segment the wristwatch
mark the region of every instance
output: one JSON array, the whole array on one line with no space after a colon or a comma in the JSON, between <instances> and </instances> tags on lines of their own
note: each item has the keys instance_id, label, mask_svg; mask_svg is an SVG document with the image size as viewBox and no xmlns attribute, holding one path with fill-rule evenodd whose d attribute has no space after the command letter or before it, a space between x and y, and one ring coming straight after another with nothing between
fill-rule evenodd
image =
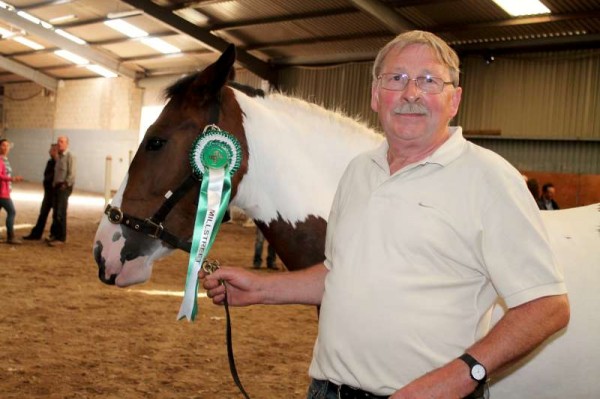
<instances>
[{"instance_id":1,"label":"wristwatch","mask_svg":"<svg viewBox=\"0 0 600 399\"><path fill-rule=\"evenodd\" d=\"M473 357L466 353L459 357L459 359L466 363L470 368L470 377L474 380L480 385L485 383L487 378L487 372L486 368Z\"/></svg>"}]
</instances>

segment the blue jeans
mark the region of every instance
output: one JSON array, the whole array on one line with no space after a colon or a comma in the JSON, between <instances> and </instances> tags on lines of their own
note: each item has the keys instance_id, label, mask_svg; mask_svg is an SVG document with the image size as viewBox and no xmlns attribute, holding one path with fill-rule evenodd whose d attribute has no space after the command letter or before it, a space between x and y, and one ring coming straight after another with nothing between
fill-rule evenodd
<instances>
[{"instance_id":1,"label":"blue jeans","mask_svg":"<svg viewBox=\"0 0 600 399\"><path fill-rule=\"evenodd\" d=\"M10 239L14 238L14 222L16 214L16 210L13 202L11 198L0 198L0 209L5 209L7 214L6 221L7 234L7 238Z\"/></svg>"},{"instance_id":2,"label":"blue jeans","mask_svg":"<svg viewBox=\"0 0 600 399\"><path fill-rule=\"evenodd\" d=\"M338 395L330 390L328 396L328 381L323 381L312 379L311 383L309 386L306 399L338 399Z\"/></svg>"}]
</instances>

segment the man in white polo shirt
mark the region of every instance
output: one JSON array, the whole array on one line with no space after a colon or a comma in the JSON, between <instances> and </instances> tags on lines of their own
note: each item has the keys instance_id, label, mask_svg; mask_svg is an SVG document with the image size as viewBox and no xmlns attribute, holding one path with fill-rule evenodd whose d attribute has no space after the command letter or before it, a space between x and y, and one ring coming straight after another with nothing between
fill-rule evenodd
<instances>
[{"instance_id":1,"label":"man in white polo shirt","mask_svg":"<svg viewBox=\"0 0 600 399\"><path fill-rule=\"evenodd\" d=\"M497 155L464 140L461 128L447 126L458 111L462 93L459 83L458 55L443 41L429 32L404 32L381 50L373 66L372 108L377 113L387 139L381 147L356 157L349 165L339 185L328 221L325 261L306 270L274 276L261 276L236 268L223 268L208 277L201 273L209 296L219 305L226 295L218 280L225 280L230 305L286 303L320 304L319 331L309 372L313 379L307 399L358 398L429 399L484 398L488 376L525 355L569 322L569 306L562 274L554 258L536 204L518 171ZM510 309L490 331L491 307L500 295Z\"/></svg>"}]
</instances>

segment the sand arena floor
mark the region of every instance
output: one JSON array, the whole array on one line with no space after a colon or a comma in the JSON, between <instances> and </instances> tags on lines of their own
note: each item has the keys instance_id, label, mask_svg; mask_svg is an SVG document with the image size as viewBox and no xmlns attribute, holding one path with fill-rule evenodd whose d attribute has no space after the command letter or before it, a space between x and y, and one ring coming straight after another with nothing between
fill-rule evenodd
<instances>
[{"instance_id":1,"label":"sand arena floor","mask_svg":"<svg viewBox=\"0 0 600 399\"><path fill-rule=\"evenodd\" d=\"M186 275L187 255L180 251L156 264L151 283L122 289L104 285L97 278L97 269L92 256L93 239L105 202L101 196L75 191L69 205L67 245L59 248L48 247L43 241L25 242L20 246L0 245L0 398L203 398L242 398L230 375L225 344L225 314L223 308L212 305L206 297L199 300L199 315L195 323L176 320ZM241 380L252 399L287 398L304 398L308 379L307 372L317 328L315 308L306 306L255 306L231 309L235 357ZM235 223L223 225L210 255L224 264L250 268L253 254L254 228ZM17 237L26 236L37 217L42 194L41 185L29 183L15 184L13 195L17 211ZM0 226L4 227L5 213L1 212ZM274 273L261 268L260 273Z\"/></svg>"}]
</instances>

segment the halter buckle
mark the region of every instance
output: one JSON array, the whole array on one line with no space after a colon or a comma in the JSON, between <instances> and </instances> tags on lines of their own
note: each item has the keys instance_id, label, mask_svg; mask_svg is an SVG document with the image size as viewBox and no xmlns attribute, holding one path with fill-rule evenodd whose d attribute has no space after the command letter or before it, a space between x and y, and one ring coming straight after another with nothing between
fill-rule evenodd
<instances>
[{"instance_id":1,"label":"halter buckle","mask_svg":"<svg viewBox=\"0 0 600 399\"><path fill-rule=\"evenodd\" d=\"M164 227L162 223L158 223L154 222L151 218L148 218L144 220L145 224L145 225L154 229L154 232L149 231L145 233L151 237L156 239L161 237Z\"/></svg>"},{"instance_id":2,"label":"halter buckle","mask_svg":"<svg viewBox=\"0 0 600 399\"><path fill-rule=\"evenodd\" d=\"M120 208L111 206L112 205L108 204L107 205L104 212L107 216L109 221L114 224L121 224L123 220L123 213Z\"/></svg>"}]
</instances>

